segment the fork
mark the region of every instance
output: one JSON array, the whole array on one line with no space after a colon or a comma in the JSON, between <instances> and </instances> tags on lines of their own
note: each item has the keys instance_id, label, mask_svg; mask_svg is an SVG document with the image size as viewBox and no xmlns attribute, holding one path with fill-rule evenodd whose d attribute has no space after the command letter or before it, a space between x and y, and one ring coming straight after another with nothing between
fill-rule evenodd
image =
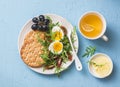
<instances>
[{"instance_id":1,"label":"fork","mask_svg":"<svg viewBox=\"0 0 120 87\"><path fill-rule=\"evenodd\" d=\"M72 50L74 58L75 58L75 65L77 70L80 71L82 70L82 66L81 62L78 57L74 49L71 39L71 30L67 33L68 39L69 39Z\"/></svg>"}]
</instances>

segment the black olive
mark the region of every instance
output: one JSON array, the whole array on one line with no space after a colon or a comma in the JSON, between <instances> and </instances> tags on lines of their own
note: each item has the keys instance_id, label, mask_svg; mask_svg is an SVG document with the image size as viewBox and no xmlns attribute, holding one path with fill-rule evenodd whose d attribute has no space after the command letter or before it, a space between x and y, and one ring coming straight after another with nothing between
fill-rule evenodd
<instances>
[{"instance_id":1,"label":"black olive","mask_svg":"<svg viewBox=\"0 0 120 87\"><path fill-rule=\"evenodd\" d=\"M51 22L50 21L49 19L45 19L44 22L45 25L47 25Z\"/></svg>"},{"instance_id":2,"label":"black olive","mask_svg":"<svg viewBox=\"0 0 120 87\"><path fill-rule=\"evenodd\" d=\"M40 15L39 18L40 21L43 22L44 22L45 18L44 15Z\"/></svg>"},{"instance_id":3,"label":"black olive","mask_svg":"<svg viewBox=\"0 0 120 87\"><path fill-rule=\"evenodd\" d=\"M39 25L38 26L38 30L42 30L43 28L43 26Z\"/></svg>"},{"instance_id":4,"label":"black olive","mask_svg":"<svg viewBox=\"0 0 120 87\"><path fill-rule=\"evenodd\" d=\"M48 30L48 26L46 25L41 26L43 27L43 31L47 31Z\"/></svg>"},{"instance_id":5,"label":"black olive","mask_svg":"<svg viewBox=\"0 0 120 87\"><path fill-rule=\"evenodd\" d=\"M32 30L37 30L38 29L38 25L36 24L34 24L31 26Z\"/></svg>"},{"instance_id":6,"label":"black olive","mask_svg":"<svg viewBox=\"0 0 120 87\"><path fill-rule=\"evenodd\" d=\"M31 20L35 23L38 23L39 21L37 17L35 17Z\"/></svg>"}]
</instances>

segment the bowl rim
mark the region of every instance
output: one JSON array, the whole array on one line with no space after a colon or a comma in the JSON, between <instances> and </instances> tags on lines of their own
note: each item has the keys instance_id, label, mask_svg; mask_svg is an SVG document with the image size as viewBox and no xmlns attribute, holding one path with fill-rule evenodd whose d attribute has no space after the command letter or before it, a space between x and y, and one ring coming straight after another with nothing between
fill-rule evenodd
<instances>
[{"instance_id":1,"label":"bowl rim","mask_svg":"<svg viewBox=\"0 0 120 87\"><path fill-rule=\"evenodd\" d=\"M95 74L95 73L91 71L90 67L90 63L88 63L88 69L90 73L91 74L93 74L91 75L97 78L105 78L111 75L111 74L113 70L113 61L112 60L107 54L103 53L97 53L93 55L89 60L90 61L91 60L96 56L101 55L106 56L106 57L111 63L111 69L107 75L103 76L99 76Z\"/></svg>"}]
</instances>

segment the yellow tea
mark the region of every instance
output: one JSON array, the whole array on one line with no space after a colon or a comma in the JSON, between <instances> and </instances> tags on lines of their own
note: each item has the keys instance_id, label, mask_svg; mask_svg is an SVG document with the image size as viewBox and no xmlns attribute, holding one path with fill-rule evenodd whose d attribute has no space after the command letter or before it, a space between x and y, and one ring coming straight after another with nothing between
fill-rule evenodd
<instances>
[{"instance_id":1,"label":"yellow tea","mask_svg":"<svg viewBox=\"0 0 120 87\"><path fill-rule=\"evenodd\" d=\"M95 38L101 34L102 32L103 27L103 23L99 16L98 16L94 14L89 14L85 16L81 19L80 25L79 23L80 30L85 36L91 38Z\"/></svg>"}]
</instances>

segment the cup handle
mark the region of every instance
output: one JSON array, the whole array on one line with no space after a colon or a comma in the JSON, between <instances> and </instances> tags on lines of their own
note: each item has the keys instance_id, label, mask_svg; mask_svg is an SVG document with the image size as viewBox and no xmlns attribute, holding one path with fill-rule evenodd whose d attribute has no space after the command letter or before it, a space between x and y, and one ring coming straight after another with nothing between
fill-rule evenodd
<instances>
[{"instance_id":1,"label":"cup handle","mask_svg":"<svg viewBox=\"0 0 120 87\"><path fill-rule=\"evenodd\" d=\"M105 41L107 42L109 40L107 36L105 35L104 34L101 38Z\"/></svg>"}]
</instances>

